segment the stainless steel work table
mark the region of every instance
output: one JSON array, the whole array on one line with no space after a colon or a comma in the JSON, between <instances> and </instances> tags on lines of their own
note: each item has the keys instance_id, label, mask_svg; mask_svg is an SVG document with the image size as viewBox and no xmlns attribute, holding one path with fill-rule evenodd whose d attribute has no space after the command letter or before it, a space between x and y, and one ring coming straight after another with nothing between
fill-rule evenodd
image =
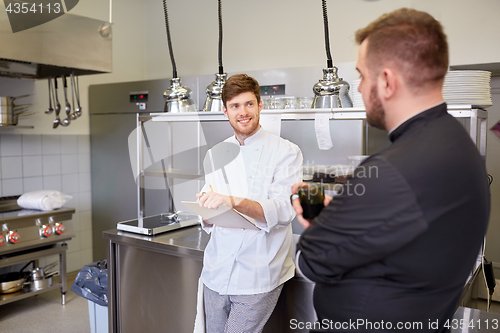
<instances>
[{"instance_id":1,"label":"stainless steel work table","mask_svg":"<svg viewBox=\"0 0 500 333\"><path fill-rule=\"evenodd\" d=\"M196 313L197 287L202 268L203 252L210 237L198 225L153 236L149 236L114 230L103 232L103 238L107 240L108 258L108 298L109 332L131 333L142 332L192 332ZM264 329L264 333L289 332L308 332L290 328L290 320L294 319L303 322L314 322L316 318L312 302L312 296L314 285L297 274L294 278L286 282L275 310Z\"/></svg>"}]
</instances>

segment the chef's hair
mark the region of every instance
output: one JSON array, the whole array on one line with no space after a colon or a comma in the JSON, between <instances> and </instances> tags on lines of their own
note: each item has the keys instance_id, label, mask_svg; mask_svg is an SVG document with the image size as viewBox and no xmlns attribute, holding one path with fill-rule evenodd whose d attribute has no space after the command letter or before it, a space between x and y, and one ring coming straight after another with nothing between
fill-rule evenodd
<instances>
[{"instance_id":1,"label":"chef's hair","mask_svg":"<svg viewBox=\"0 0 500 333\"><path fill-rule=\"evenodd\" d=\"M233 98L238 95L245 92L250 92L254 93L258 103L260 103L260 88L259 83L255 79L251 77L246 74L237 74L228 78L223 87L222 92L222 99L224 107L226 107L226 103Z\"/></svg>"},{"instance_id":2,"label":"chef's hair","mask_svg":"<svg viewBox=\"0 0 500 333\"><path fill-rule=\"evenodd\" d=\"M447 38L440 23L428 13L407 8L402 8L383 15L364 28L356 31L356 43L361 44L366 38L367 42L366 61L371 75L378 76L385 66L394 66L403 77L407 85L411 88L432 88L442 84L448 68L449 59Z\"/></svg>"}]
</instances>

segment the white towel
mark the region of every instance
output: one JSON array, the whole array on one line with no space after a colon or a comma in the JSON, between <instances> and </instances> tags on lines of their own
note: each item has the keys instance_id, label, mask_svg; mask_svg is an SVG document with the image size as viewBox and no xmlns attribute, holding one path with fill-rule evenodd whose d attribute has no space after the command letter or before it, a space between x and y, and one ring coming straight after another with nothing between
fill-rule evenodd
<instances>
[{"instance_id":1,"label":"white towel","mask_svg":"<svg viewBox=\"0 0 500 333\"><path fill-rule=\"evenodd\" d=\"M18 198L17 203L20 207L27 209L33 209L45 211L49 211L60 208L68 201L73 197L55 190L39 190L25 193Z\"/></svg>"},{"instance_id":2,"label":"white towel","mask_svg":"<svg viewBox=\"0 0 500 333\"><path fill-rule=\"evenodd\" d=\"M193 333L205 333L205 320L204 303L204 299L203 294L204 286L201 277L199 279L197 297L197 312L194 325L194 329Z\"/></svg>"}]
</instances>

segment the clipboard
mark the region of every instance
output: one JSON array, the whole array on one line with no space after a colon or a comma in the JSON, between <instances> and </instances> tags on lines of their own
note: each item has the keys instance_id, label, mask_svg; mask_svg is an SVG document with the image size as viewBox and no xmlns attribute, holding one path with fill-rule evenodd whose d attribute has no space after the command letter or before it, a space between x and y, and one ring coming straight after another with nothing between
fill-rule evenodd
<instances>
[{"instance_id":1,"label":"clipboard","mask_svg":"<svg viewBox=\"0 0 500 333\"><path fill-rule=\"evenodd\" d=\"M227 228L231 228L255 230L262 230L256 226L254 219L239 212L233 209L226 205L221 205L216 209L211 209L204 207L200 207L198 202L182 201L180 202L186 207L202 217L202 219L214 225L221 227Z\"/></svg>"}]
</instances>

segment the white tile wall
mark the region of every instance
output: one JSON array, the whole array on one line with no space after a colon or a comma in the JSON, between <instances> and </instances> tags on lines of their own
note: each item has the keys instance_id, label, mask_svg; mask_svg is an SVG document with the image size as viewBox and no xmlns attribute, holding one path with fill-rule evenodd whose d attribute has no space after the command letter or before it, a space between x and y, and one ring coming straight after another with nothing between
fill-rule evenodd
<instances>
[{"instance_id":1,"label":"white tile wall","mask_svg":"<svg viewBox=\"0 0 500 333\"><path fill-rule=\"evenodd\" d=\"M0 145L0 156L21 156L22 154L22 145L21 136L19 135L1 135L2 139Z\"/></svg>"},{"instance_id":2,"label":"white tile wall","mask_svg":"<svg viewBox=\"0 0 500 333\"><path fill-rule=\"evenodd\" d=\"M65 206L75 208L76 212L73 216L72 223L76 237L68 241L67 262L67 272L79 271L83 266L92 262L92 238L91 205L90 148L89 135L17 135L1 134L0 139L0 196L19 195L30 191L46 189L58 190L73 197ZM40 259L40 265L44 265L59 259L56 256Z\"/></svg>"}]
</instances>

